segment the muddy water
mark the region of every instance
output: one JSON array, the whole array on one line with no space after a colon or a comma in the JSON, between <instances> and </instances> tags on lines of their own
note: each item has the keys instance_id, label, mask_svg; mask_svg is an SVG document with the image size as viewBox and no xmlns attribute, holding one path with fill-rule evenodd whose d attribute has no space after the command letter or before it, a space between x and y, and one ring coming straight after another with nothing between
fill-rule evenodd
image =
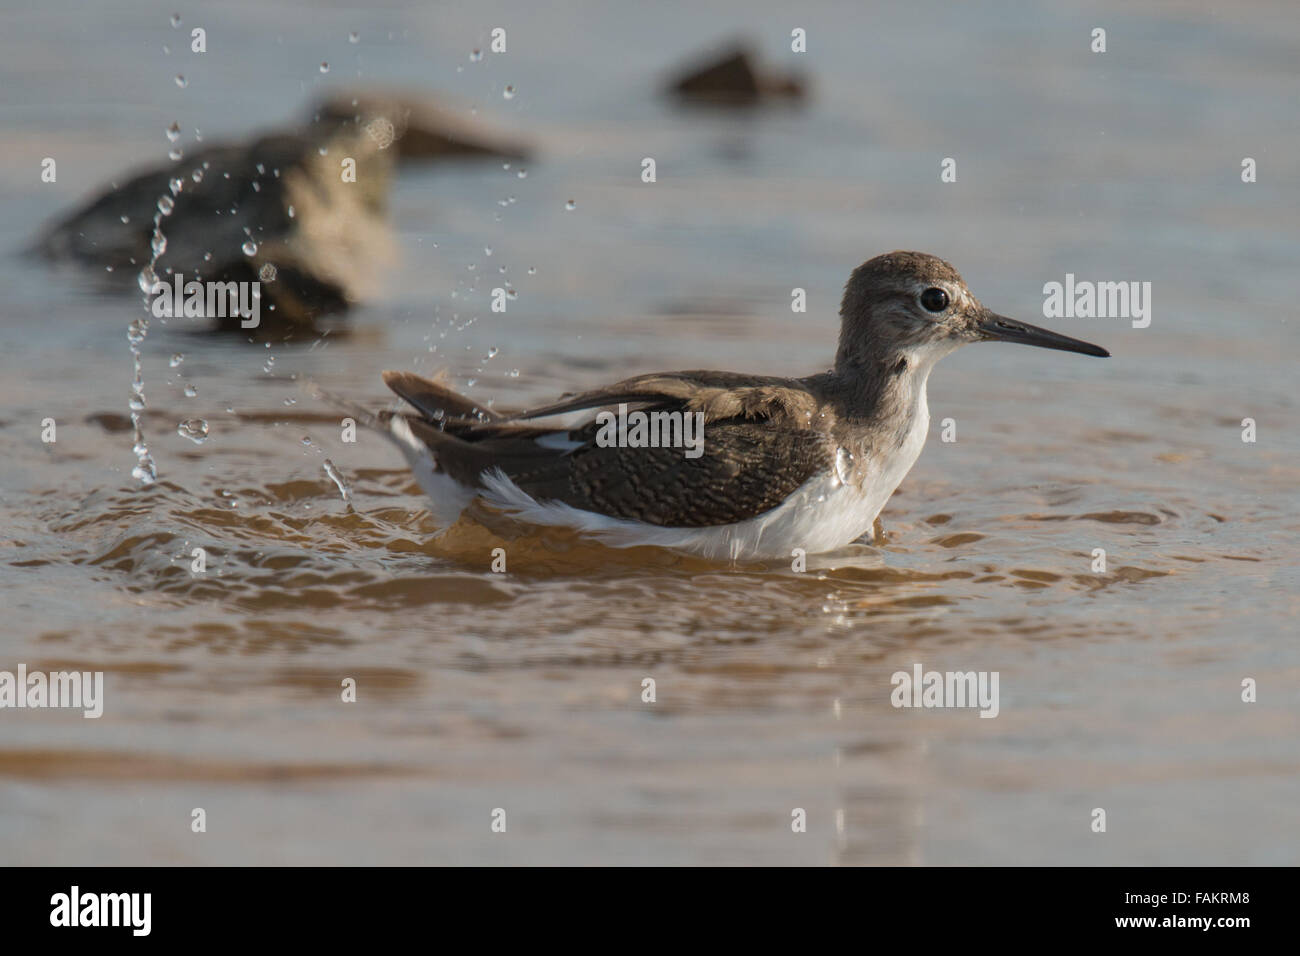
<instances>
[{"instance_id":1,"label":"muddy water","mask_svg":"<svg viewBox=\"0 0 1300 956\"><path fill-rule=\"evenodd\" d=\"M0 710L0 861L8 863L1297 863L1297 483L1294 301L1297 18L1264 4L1217 15L1115 4L1105 58L1086 52L1095 13L989 4L879 11L858 23L827 4L806 10L811 52L802 60L783 52L789 25L775 6L747 16L773 63L806 70L816 84L811 108L738 117L674 112L651 95L662 68L735 27L735 18L683 6L583 11L580 29L541 14L396 4L379 13L236 5L169 27L170 7L50 5L16 15L0 63L3 106L3 245L17 249L45 219L135 163L161 159L172 119L210 139L282 120L319 88L357 77L438 89L539 146L532 163L404 170L392 197L402 253L378 300L326 335L270 346L207 336L180 320L153 324L145 341L146 432L160 481L139 487L125 418L131 371L126 329L141 307L94 278L5 258L0 308L1 668L103 670L105 714ZM448 370L458 388L504 407L641 371L703 366L802 375L831 361L839 286L861 260L899 246L947 256L990 307L1110 347L1109 361L1008 346L976 345L942 362L930 383L930 444L883 514L885 541L811 558L807 568L713 565L652 550L610 551L555 532L436 526L396 450L372 433L344 443L336 412L303 391L305 379L370 408L387 407L381 369ZM1153 282L1153 321L1042 318L1042 285L1066 276ZM892 673L924 669L999 672L1000 714L891 707ZM191 22L234 38L237 52L181 57ZM497 12L512 32L508 57L470 62ZM489 311L489 289L505 283L519 292L504 314ZM200 445L176 431L189 418L208 423ZM958 183L938 183L939 159L957 158ZM59 158L58 183L38 182L43 156ZM1259 160L1259 183L1240 183L1241 157ZM645 155L658 158L659 183L639 182ZM790 312L791 288L808 290L808 314ZM1090 832L1093 808L1107 810L1107 833ZM791 833L792 809L807 811L807 834ZM190 832L193 808L206 810L207 834ZM57 442L40 442L43 419L56 419ZM496 547L507 552L507 574L489 570ZM490 831L494 808L506 810L507 833ZM1244 678L1258 684L1258 702L1241 702Z\"/></svg>"}]
</instances>

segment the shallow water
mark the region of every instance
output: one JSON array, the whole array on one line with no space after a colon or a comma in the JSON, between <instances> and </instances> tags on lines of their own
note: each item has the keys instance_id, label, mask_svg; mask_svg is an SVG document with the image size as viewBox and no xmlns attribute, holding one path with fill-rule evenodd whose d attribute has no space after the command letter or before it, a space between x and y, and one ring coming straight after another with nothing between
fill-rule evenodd
<instances>
[{"instance_id":1,"label":"shallow water","mask_svg":"<svg viewBox=\"0 0 1300 956\"><path fill-rule=\"evenodd\" d=\"M403 254L376 301L326 336L268 347L154 322L145 341L146 434L161 480L139 488L125 418L131 371L125 328L143 309L94 278L9 257L0 262L0 511L4 524L0 668L104 670L107 702L99 721L64 711L0 710L0 861L8 863L1298 863L1297 436L1295 304L1298 17L1284 5L1238 4L1219 13L1137 3L1027 11L1017 4L908 5L851 16L835 3L803 5L797 25L774 3L731 15L690 4L575 8L570 17L475 3L435 9L400 2L367 13L344 5L231 4L210 12L140 4L51 4L5 15L0 243L15 251L48 219L133 165L162 159L171 120L208 141L295 117L318 90L357 78L441 91L539 148L524 177L499 163L404 169L391 197ZM896 247L946 256L990 307L1109 347L1111 360L984 344L945 359L930 381L932 437L883 516L885 541L810 558L808 568L715 565L650 549L612 551L554 532L488 531L467 521L441 535L395 448L369 432L343 443L336 412L304 392L306 380L372 409L389 406L381 369L448 370L458 388L500 406L529 404L636 372L699 366L802 375L830 364L840 286L854 265ZM745 22L772 64L804 70L815 84L809 108L732 116L675 110L654 95L663 71ZM1153 321L1042 318L1042 285L1065 277L1153 282ZM999 672L1000 714L892 708L890 674L925 669ZM469 61L498 21L510 27L509 54ZM503 315L489 311L489 290L505 281L520 293ZM190 56L181 35L205 24L212 52ZM792 24L809 30L809 55L783 53ZM208 422L201 445L176 434L182 420ZM1108 26L1110 52L1087 52L1095 23ZM39 157L58 157L58 183L39 183ZM1259 160L1259 183L1240 183L1241 157ZM957 158L958 182L939 184L939 161ZM657 157L659 182L640 183L642 157ZM790 312L791 288L808 289L808 314ZM191 808L207 810L208 833L190 832ZM207 573L190 573L192 548L209 552ZM808 811L808 833L790 833L794 807ZM348 485L350 504L323 468L329 459ZM508 573L489 571L495 547L506 548ZM339 700L344 677L358 681L357 703ZM507 834L491 833L493 808L507 810ZM1095 807L1107 809L1107 833L1090 832ZM39 441L44 418L57 420L57 442ZM1258 681L1258 703L1241 702L1246 677ZM1258 441L1240 440L1245 417L1257 420Z\"/></svg>"}]
</instances>

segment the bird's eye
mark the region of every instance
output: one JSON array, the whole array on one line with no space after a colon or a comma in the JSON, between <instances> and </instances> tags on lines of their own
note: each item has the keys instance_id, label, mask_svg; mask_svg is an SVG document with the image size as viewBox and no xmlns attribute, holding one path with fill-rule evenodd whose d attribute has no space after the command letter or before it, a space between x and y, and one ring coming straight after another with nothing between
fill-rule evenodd
<instances>
[{"instance_id":1,"label":"bird's eye","mask_svg":"<svg viewBox=\"0 0 1300 956\"><path fill-rule=\"evenodd\" d=\"M935 313L944 311L949 306L949 296L943 289L932 287L923 291L920 297L920 303L928 311Z\"/></svg>"}]
</instances>

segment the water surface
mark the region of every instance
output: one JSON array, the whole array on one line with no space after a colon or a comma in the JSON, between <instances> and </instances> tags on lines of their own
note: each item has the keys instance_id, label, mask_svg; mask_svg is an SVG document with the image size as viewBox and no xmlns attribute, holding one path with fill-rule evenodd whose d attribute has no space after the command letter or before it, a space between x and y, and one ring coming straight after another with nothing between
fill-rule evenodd
<instances>
[{"instance_id":1,"label":"water surface","mask_svg":"<svg viewBox=\"0 0 1300 956\"><path fill-rule=\"evenodd\" d=\"M1139 2L1029 8L1010 2L881 6L746 4L743 15L686 4L574 4L564 13L492 4L232 4L178 9L151 4L55 2L5 13L0 244L14 253L49 219L131 167L164 159L169 122L209 141L283 123L321 90L359 79L443 92L467 112L537 144L534 161L404 169L391 198L402 254L377 301L351 314L343 331L269 347L155 321L144 344L147 435L160 481L141 489L124 417L132 369L125 331L142 306L97 278L7 256L0 263L1 668L104 670L106 714L0 711L0 861L8 863L452 863L1293 864L1297 862L1297 418L1295 293L1298 18L1287 4L1248 3L1217 10ZM805 375L831 363L841 284L860 261L898 247L946 256L988 306L1109 347L1109 361L1010 346L976 345L942 362L930 383L932 436L883 516L886 540L811 559L808 568L715 565L652 550L612 551L559 534L498 536L466 522L441 535L396 450L376 434L343 443L337 413L303 393L304 378L373 409L388 406L381 369L448 370L456 387L497 406L524 405L638 372L703 367ZM745 26L772 65L805 71L814 86L809 107L733 115L677 111L655 95L666 68ZM928 669L999 671L1001 714L893 709L889 675L918 661ZM1153 322L1041 318L1042 285L1077 277L1153 282ZM509 27L509 54L470 61L496 24ZM489 311L489 290L505 282L519 292L504 314ZM177 435L177 423L201 417L210 429L202 445ZM208 28L209 54L187 53L190 26ZM792 26L809 30L809 54L787 51ZM1105 24L1110 51L1090 54L1087 36ZM43 156L59 159L58 183L38 181ZM328 458L350 487L349 505L322 466ZM1243 156L1259 161L1258 183L1239 181ZM957 158L958 182L939 183L942 158ZM808 290L808 313L790 312L792 288ZM659 182L640 182L643 157L656 157ZM190 833L192 808L207 810L208 833ZM194 547L210 554L205 575L189 571ZM790 833L795 807L808 811L808 833ZM1089 831L1095 807L1107 809L1108 833ZM489 571L495 547L508 553L508 574ZM339 700L344 677L358 681L357 703ZM1258 703L1241 702L1242 679L1258 682ZM58 422L57 443L39 441L44 418ZM489 828L496 807L508 811L507 834ZM1242 418L1257 421L1258 441L1242 443Z\"/></svg>"}]
</instances>

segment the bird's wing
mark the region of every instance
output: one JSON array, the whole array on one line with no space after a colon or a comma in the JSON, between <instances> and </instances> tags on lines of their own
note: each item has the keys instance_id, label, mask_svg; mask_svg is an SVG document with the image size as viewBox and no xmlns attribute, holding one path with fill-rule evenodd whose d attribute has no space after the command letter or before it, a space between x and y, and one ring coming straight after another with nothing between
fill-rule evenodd
<instances>
[{"instance_id":1,"label":"bird's wing","mask_svg":"<svg viewBox=\"0 0 1300 956\"><path fill-rule=\"evenodd\" d=\"M649 408L684 407L705 412L710 419L754 412L757 417L765 417L779 407L788 405L792 412L805 405L816 406L811 397L795 379L754 376L728 372L699 370L643 375L589 391L564 396L557 402L505 415L509 420L533 420L583 410L626 404ZM733 401L721 400L729 395Z\"/></svg>"},{"instance_id":2,"label":"bird's wing","mask_svg":"<svg viewBox=\"0 0 1300 956\"><path fill-rule=\"evenodd\" d=\"M483 473L499 469L534 500L563 502L581 510L668 527L705 527L742 521L769 511L810 478L833 466L822 428L812 426L819 413L818 402L798 381L710 372L685 372L636 378L488 422L442 421L441 425L407 416L413 432L430 447L440 468L462 483L481 488ZM569 430L530 425L526 420L625 403L656 412L691 416L692 435L702 437L698 457L688 457L686 447L622 447L600 444L601 425L597 420Z\"/></svg>"}]
</instances>

